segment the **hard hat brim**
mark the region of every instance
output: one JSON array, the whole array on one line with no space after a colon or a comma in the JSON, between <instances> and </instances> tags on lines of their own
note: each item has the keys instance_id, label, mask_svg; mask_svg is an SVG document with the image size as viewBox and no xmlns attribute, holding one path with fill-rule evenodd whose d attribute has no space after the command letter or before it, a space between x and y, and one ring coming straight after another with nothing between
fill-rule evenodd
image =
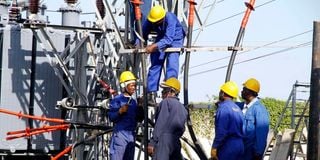
<instances>
[{"instance_id":1,"label":"hard hat brim","mask_svg":"<svg viewBox=\"0 0 320 160\"><path fill-rule=\"evenodd\" d=\"M171 87L165 84L165 83L161 83L160 86L162 88L168 88Z\"/></svg>"},{"instance_id":2,"label":"hard hat brim","mask_svg":"<svg viewBox=\"0 0 320 160\"><path fill-rule=\"evenodd\" d=\"M164 15L163 17L159 18L154 18L150 17L150 14L148 17L148 21L153 22L151 23L155 23L160 21L166 16Z\"/></svg>"}]
</instances>

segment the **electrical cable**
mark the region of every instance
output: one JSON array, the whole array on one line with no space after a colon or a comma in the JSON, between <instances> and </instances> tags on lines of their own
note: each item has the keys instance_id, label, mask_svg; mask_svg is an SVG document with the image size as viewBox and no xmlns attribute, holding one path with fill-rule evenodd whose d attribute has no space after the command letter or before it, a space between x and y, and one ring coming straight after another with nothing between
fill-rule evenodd
<instances>
[{"instance_id":1,"label":"electrical cable","mask_svg":"<svg viewBox=\"0 0 320 160\"><path fill-rule=\"evenodd\" d=\"M227 20L232 18L243 14L244 12L245 14L245 11L241 11L243 12L238 13L222 19L216 21L208 24L204 26L206 27L219 23ZM277 0L271 0L269 1L268 1L260 5L257 5L255 8L255 9L263 6L273 2ZM192 31L196 31L202 28L197 28Z\"/></svg>"},{"instance_id":2,"label":"electrical cable","mask_svg":"<svg viewBox=\"0 0 320 160\"><path fill-rule=\"evenodd\" d=\"M278 54L291 50L307 46L313 43L311 42L313 41L309 41L309 42L304 43L294 46L288 48L273 52L260 56L249 59L242 61L234 63L234 65L235 65L251 61L266 57ZM191 74L189 74L189 77L192 77L193 76L202 74L213 71L224 68L228 67L228 65L223 65L225 66L222 66L215 68L199 72Z\"/></svg>"},{"instance_id":3,"label":"electrical cable","mask_svg":"<svg viewBox=\"0 0 320 160\"><path fill-rule=\"evenodd\" d=\"M269 46L277 43L291 39L308 33L312 32L312 30L308 30L303 32L284 38L283 38L279 40L274 41L260 46L254 47L253 49L246 51L239 52L238 55L249 52L255 50ZM213 60L203 63L193 66L190 67L190 69L199 67L205 65L215 62L225 59L229 58L231 56L227 56L217 59Z\"/></svg>"},{"instance_id":4,"label":"electrical cable","mask_svg":"<svg viewBox=\"0 0 320 160\"><path fill-rule=\"evenodd\" d=\"M203 7L203 9L210 7L213 5L220 3L226 0L221 0L216 2Z\"/></svg>"}]
</instances>

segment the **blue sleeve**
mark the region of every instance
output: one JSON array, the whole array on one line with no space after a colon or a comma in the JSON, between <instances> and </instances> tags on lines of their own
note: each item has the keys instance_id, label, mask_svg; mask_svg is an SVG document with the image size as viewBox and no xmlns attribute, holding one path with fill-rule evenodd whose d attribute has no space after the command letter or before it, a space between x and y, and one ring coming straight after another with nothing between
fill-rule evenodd
<instances>
[{"instance_id":1,"label":"blue sleeve","mask_svg":"<svg viewBox=\"0 0 320 160\"><path fill-rule=\"evenodd\" d=\"M266 145L267 138L269 130L269 116L268 112L262 104L260 105L262 106L258 106L255 114L256 121L255 119L256 125L256 133L255 131L256 137L256 143L254 147L255 149L255 153L259 155L262 155L264 152Z\"/></svg>"},{"instance_id":2,"label":"blue sleeve","mask_svg":"<svg viewBox=\"0 0 320 160\"><path fill-rule=\"evenodd\" d=\"M110 109L108 113L109 118L112 122L116 122L118 121L120 117L119 112L119 110L121 106L121 102L118 97L115 97L110 103Z\"/></svg>"},{"instance_id":3,"label":"blue sleeve","mask_svg":"<svg viewBox=\"0 0 320 160\"><path fill-rule=\"evenodd\" d=\"M169 108L168 104L166 100L163 100L160 104L158 109L159 109L156 117L157 117L155 125L153 132L153 136L151 140L151 143L154 147L157 142L158 142L159 138L161 135L166 129L167 120L169 119Z\"/></svg>"},{"instance_id":4,"label":"blue sleeve","mask_svg":"<svg viewBox=\"0 0 320 160\"><path fill-rule=\"evenodd\" d=\"M219 148L224 142L227 136L228 132L228 128L227 128L229 121L228 111L225 108L224 110L222 105L222 107L220 106L222 108L217 110L215 121L215 137L212 146L214 148Z\"/></svg>"},{"instance_id":5,"label":"blue sleeve","mask_svg":"<svg viewBox=\"0 0 320 160\"><path fill-rule=\"evenodd\" d=\"M157 42L157 46L160 51L164 50L166 48L170 47L173 41L175 35L176 27L177 23L179 23L175 17L168 15L168 20L167 18L165 22L166 24L166 29L164 37Z\"/></svg>"}]
</instances>

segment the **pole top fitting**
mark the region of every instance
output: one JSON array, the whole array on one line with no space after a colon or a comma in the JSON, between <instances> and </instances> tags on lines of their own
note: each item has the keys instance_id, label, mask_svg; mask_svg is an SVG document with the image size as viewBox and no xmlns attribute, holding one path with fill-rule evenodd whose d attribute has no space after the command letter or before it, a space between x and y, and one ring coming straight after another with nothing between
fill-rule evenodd
<instances>
[{"instance_id":1,"label":"pole top fitting","mask_svg":"<svg viewBox=\"0 0 320 160\"><path fill-rule=\"evenodd\" d=\"M247 2L245 2L246 7L249 8L249 9L254 11L255 10L252 4Z\"/></svg>"}]
</instances>

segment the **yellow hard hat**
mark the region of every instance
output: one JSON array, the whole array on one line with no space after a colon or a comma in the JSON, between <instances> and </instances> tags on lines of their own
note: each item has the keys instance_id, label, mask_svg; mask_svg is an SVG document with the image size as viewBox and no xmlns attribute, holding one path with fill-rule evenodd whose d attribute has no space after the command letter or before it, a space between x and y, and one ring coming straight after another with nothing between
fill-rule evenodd
<instances>
[{"instance_id":1,"label":"yellow hard hat","mask_svg":"<svg viewBox=\"0 0 320 160\"><path fill-rule=\"evenodd\" d=\"M167 80L159 85L162 87L170 87L174 89L179 93L180 91L180 83L178 79L177 81L177 79L173 77L168 79Z\"/></svg>"},{"instance_id":2,"label":"yellow hard hat","mask_svg":"<svg viewBox=\"0 0 320 160\"><path fill-rule=\"evenodd\" d=\"M128 71L125 71L121 73L120 78L120 83L122 83L132 80L136 80L136 78L132 72Z\"/></svg>"},{"instance_id":3,"label":"yellow hard hat","mask_svg":"<svg viewBox=\"0 0 320 160\"><path fill-rule=\"evenodd\" d=\"M248 79L244 84L243 82L243 86L250 90L255 91L253 92L259 93L260 89L260 85L259 81L253 78Z\"/></svg>"},{"instance_id":4,"label":"yellow hard hat","mask_svg":"<svg viewBox=\"0 0 320 160\"><path fill-rule=\"evenodd\" d=\"M238 87L236 83L232 81L229 81L225 83L220 87L220 91L221 90L225 93L234 98L236 98L238 95L238 91L239 91Z\"/></svg>"},{"instance_id":5,"label":"yellow hard hat","mask_svg":"<svg viewBox=\"0 0 320 160\"><path fill-rule=\"evenodd\" d=\"M157 5L153 7L152 7L148 15L147 19L151 22L153 23L158 21L164 18L166 14L166 12L162 6L158 5Z\"/></svg>"}]
</instances>

